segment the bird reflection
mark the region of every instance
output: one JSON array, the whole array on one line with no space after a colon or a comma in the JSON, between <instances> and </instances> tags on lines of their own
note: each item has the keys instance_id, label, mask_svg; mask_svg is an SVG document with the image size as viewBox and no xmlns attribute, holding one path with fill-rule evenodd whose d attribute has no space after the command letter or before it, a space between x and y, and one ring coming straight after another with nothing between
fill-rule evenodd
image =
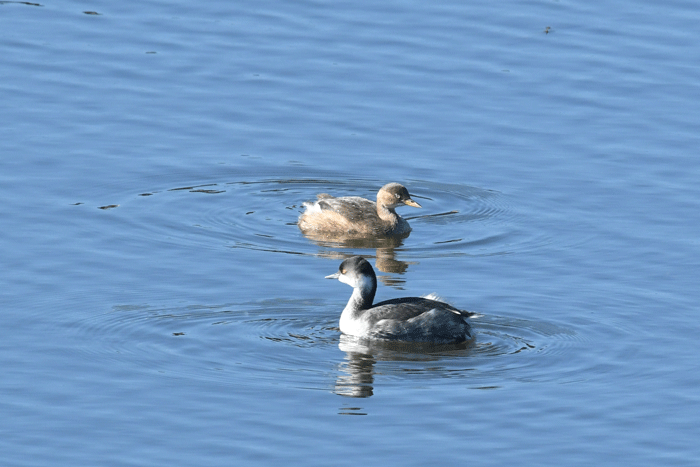
<instances>
[{"instance_id":1,"label":"bird reflection","mask_svg":"<svg viewBox=\"0 0 700 467\"><path fill-rule=\"evenodd\" d=\"M381 361L408 362L435 362L445 358L450 354L459 354L473 347L474 340L460 343L442 344L418 343L362 339L347 335L341 334L339 342L339 349L345 353L345 361L339 364L334 391L338 395L357 398L364 398L371 397L374 393L374 386L375 364ZM438 370L433 364L433 370Z\"/></svg>"},{"instance_id":2,"label":"bird reflection","mask_svg":"<svg viewBox=\"0 0 700 467\"><path fill-rule=\"evenodd\" d=\"M339 395L350 397L362 398L371 397L373 394L374 372L374 365L376 361L373 356L356 352L348 351L346 354L346 361L340 364L334 392Z\"/></svg>"},{"instance_id":3,"label":"bird reflection","mask_svg":"<svg viewBox=\"0 0 700 467\"><path fill-rule=\"evenodd\" d=\"M409 233L401 235L378 238L365 238L344 234L340 234L313 232L303 232L304 236L316 244L321 247L335 249L375 249L376 268L383 272L387 273L404 274L412 262L398 260L396 257L396 250L402 246ZM336 259L347 258L355 255L353 254L346 255L338 253L327 255ZM380 279L388 285L396 285L392 283L386 283L387 281L391 282L391 279L381 275Z\"/></svg>"}]
</instances>

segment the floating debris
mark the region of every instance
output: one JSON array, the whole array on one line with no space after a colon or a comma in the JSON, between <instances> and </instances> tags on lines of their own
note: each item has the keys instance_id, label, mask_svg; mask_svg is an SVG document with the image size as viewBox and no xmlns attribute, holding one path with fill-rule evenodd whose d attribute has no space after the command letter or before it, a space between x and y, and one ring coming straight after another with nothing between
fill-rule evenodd
<instances>
[{"instance_id":1,"label":"floating debris","mask_svg":"<svg viewBox=\"0 0 700 467\"><path fill-rule=\"evenodd\" d=\"M210 184L206 184L190 186L175 188L170 189L167 191L178 191L187 190L192 191L196 189L197 188L208 187L217 185L216 183L212 183Z\"/></svg>"},{"instance_id":2,"label":"floating debris","mask_svg":"<svg viewBox=\"0 0 700 467\"><path fill-rule=\"evenodd\" d=\"M192 189L194 190L190 190L190 192L197 193L203 193L214 194L223 193L226 191L224 190L223 190L203 189Z\"/></svg>"},{"instance_id":3,"label":"floating debris","mask_svg":"<svg viewBox=\"0 0 700 467\"><path fill-rule=\"evenodd\" d=\"M43 7L43 5L41 4L28 2L18 1L0 1L0 4L19 4L31 6L36 6Z\"/></svg>"}]
</instances>

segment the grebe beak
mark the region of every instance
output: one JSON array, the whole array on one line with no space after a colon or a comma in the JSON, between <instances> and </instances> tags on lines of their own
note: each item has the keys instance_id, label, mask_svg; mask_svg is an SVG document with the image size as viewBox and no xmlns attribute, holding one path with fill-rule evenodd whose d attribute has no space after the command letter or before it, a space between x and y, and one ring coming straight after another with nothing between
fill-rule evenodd
<instances>
[{"instance_id":1,"label":"grebe beak","mask_svg":"<svg viewBox=\"0 0 700 467\"><path fill-rule=\"evenodd\" d=\"M403 201L404 204L414 207L418 208L422 208L422 206L418 203L409 198L409 199Z\"/></svg>"}]
</instances>

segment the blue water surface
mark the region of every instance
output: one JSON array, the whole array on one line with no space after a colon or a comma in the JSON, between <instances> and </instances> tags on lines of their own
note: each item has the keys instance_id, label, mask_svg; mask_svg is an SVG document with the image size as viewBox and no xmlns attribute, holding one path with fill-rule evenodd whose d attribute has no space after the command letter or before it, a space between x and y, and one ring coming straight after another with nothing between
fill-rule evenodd
<instances>
[{"instance_id":1,"label":"blue water surface","mask_svg":"<svg viewBox=\"0 0 700 467\"><path fill-rule=\"evenodd\" d=\"M697 465L700 460L700 361L697 357L700 180L700 11L693 2L517 2L470 4L462 2L151 2L0 2L0 252L0 368L0 464L18 466L169 465L358 465L362 464L579 465ZM436 292L455 305L476 312L474 344L436 347L370 345L341 335L337 320L352 290L343 284L324 280L346 256L367 256L379 274L378 300ZM389 181L403 182L423 209L400 208L414 229L409 237L393 242L352 243L304 237L295 224L304 202L323 192L372 198Z\"/></svg>"}]
</instances>

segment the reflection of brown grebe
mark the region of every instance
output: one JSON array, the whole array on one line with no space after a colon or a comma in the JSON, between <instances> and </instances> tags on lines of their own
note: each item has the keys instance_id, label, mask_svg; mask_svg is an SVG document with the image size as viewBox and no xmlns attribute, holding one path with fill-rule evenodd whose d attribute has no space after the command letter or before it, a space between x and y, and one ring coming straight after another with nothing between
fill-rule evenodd
<instances>
[{"instance_id":1,"label":"reflection of brown grebe","mask_svg":"<svg viewBox=\"0 0 700 467\"><path fill-rule=\"evenodd\" d=\"M457 309L441 301L435 297L411 297L389 300L373 305L373 301L377 287L376 276L370 264L363 257L356 256L342 262L337 273L325 278L336 279L353 287L353 292L340 318L340 330L346 334L363 338L385 339L416 342L433 342L438 343L461 342L472 339L471 328L465 317L471 316L471 313Z\"/></svg>"},{"instance_id":2,"label":"reflection of brown grebe","mask_svg":"<svg viewBox=\"0 0 700 467\"><path fill-rule=\"evenodd\" d=\"M319 194L316 202L305 202L306 210L299 218L298 227L305 233L317 232L330 234L358 236L376 236L407 235L411 229L407 221L402 218L395 212L395 208L402 205L421 207L418 203L412 200L406 188L398 183L389 183L381 188L377 195L377 202L354 196L337 198L327 194Z\"/></svg>"}]
</instances>

